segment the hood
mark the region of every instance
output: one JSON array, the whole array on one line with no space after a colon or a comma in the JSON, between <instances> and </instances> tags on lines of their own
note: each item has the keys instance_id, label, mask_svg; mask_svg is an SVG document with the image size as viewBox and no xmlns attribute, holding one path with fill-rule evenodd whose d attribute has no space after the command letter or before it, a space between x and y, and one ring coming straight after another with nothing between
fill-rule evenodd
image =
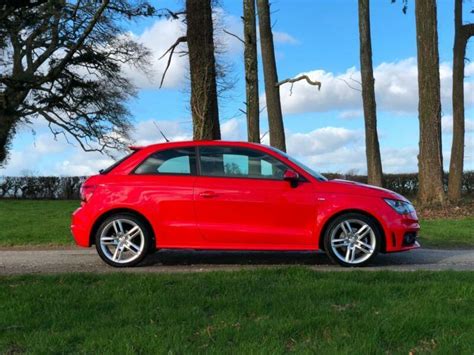
<instances>
[{"instance_id":1,"label":"hood","mask_svg":"<svg viewBox=\"0 0 474 355\"><path fill-rule=\"evenodd\" d=\"M327 192L343 193L368 196L366 195L383 198L388 198L400 200L409 202L405 197L397 193L387 189L375 186L347 180L339 179L333 179L335 180L330 180L325 183L328 189Z\"/></svg>"}]
</instances>

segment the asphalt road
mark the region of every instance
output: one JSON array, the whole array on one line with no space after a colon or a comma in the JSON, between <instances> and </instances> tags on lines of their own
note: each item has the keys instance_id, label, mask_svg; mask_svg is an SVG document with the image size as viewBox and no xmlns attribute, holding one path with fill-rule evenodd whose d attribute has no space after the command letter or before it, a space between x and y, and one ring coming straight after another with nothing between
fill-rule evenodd
<instances>
[{"instance_id":1,"label":"asphalt road","mask_svg":"<svg viewBox=\"0 0 474 355\"><path fill-rule=\"evenodd\" d=\"M90 272L99 273L122 272L150 272L161 273L223 271L258 268L279 267L290 265L306 266L316 271L346 271L363 270L368 271L387 270L404 271L427 270L453 270L474 271L474 249L464 250L420 249L402 253L386 254L379 254L371 266L360 268L343 268L332 264L324 253L298 252L228 252L178 251L164 250L149 256L142 264L135 268L119 269L113 268L102 262L93 248L89 249L69 248L67 249L24 249L0 250L0 275L33 274L43 274L73 272Z\"/></svg>"}]
</instances>

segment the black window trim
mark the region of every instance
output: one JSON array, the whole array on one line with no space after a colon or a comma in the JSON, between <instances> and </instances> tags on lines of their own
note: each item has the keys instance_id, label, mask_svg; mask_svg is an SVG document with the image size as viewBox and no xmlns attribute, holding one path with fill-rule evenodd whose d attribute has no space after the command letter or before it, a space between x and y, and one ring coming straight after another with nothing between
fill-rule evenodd
<instances>
[{"instance_id":1,"label":"black window trim","mask_svg":"<svg viewBox=\"0 0 474 355\"><path fill-rule=\"evenodd\" d=\"M144 176L198 176L199 169L198 171L197 155L196 146L179 146L181 147L168 148L156 150L149 154L138 164L136 166L130 173L129 175ZM153 155L158 153L167 151L171 150L186 149L193 150L194 147L194 159L190 159L190 167L191 173L158 173L160 172L153 173L139 174L135 171L148 159ZM193 167L193 162L194 164L194 170Z\"/></svg>"},{"instance_id":2,"label":"black window trim","mask_svg":"<svg viewBox=\"0 0 474 355\"><path fill-rule=\"evenodd\" d=\"M201 167L201 159L200 149L208 147L227 148L236 148L246 150L255 151L264 154L273 158L283 164L287 169L296 170L291 167L285 162L281 160L281 159L262 150L252 148L248 147L244 147L231 145L222 145L204 145L196 146L196 166L197 176L200 177L221 178L228 179L243 179L247 180L268 181L285 181L282 179L262 177L261 178L246 176L229 176L203 175ZM302 174L298 173L299 175L299 182L310 182Z\"/></svg>"}]
</instances>

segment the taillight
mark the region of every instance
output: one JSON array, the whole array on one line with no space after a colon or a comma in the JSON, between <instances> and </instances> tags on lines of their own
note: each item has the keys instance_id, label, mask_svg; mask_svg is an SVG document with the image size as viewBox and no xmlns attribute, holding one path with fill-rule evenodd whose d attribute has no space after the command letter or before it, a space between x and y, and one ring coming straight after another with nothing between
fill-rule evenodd
<instances>
[{"instance_id":1,"label":"taillight","mask_svg":"<svg viewBox=\"0 0 474 355\"><path fill-rule=\"evenodd\" d=\"M95 191L96 185L87 185L85 184L81 186L80 191L80 196L82 201L85 202L89 201Z\"/></svg>"}]
</instances>

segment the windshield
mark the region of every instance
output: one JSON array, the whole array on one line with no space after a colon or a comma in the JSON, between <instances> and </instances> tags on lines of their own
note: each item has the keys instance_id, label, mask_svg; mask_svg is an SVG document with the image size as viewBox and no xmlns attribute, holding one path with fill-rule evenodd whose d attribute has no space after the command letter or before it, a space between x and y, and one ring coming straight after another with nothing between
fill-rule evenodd
<instances>
[{"instance_id":1,"label":"windshield","mask_svg":"<svg viewBox=\"0 0 474 355\"><path fill-rule=\"evenodd\" d=\"M272 149L274 151L283 156L295 164L320 181L327 181L328 179L321 174L307 166L301 162L292 157L286 153L276 148L269 146L268 148Z\"/></svg>"}]
</instances>

